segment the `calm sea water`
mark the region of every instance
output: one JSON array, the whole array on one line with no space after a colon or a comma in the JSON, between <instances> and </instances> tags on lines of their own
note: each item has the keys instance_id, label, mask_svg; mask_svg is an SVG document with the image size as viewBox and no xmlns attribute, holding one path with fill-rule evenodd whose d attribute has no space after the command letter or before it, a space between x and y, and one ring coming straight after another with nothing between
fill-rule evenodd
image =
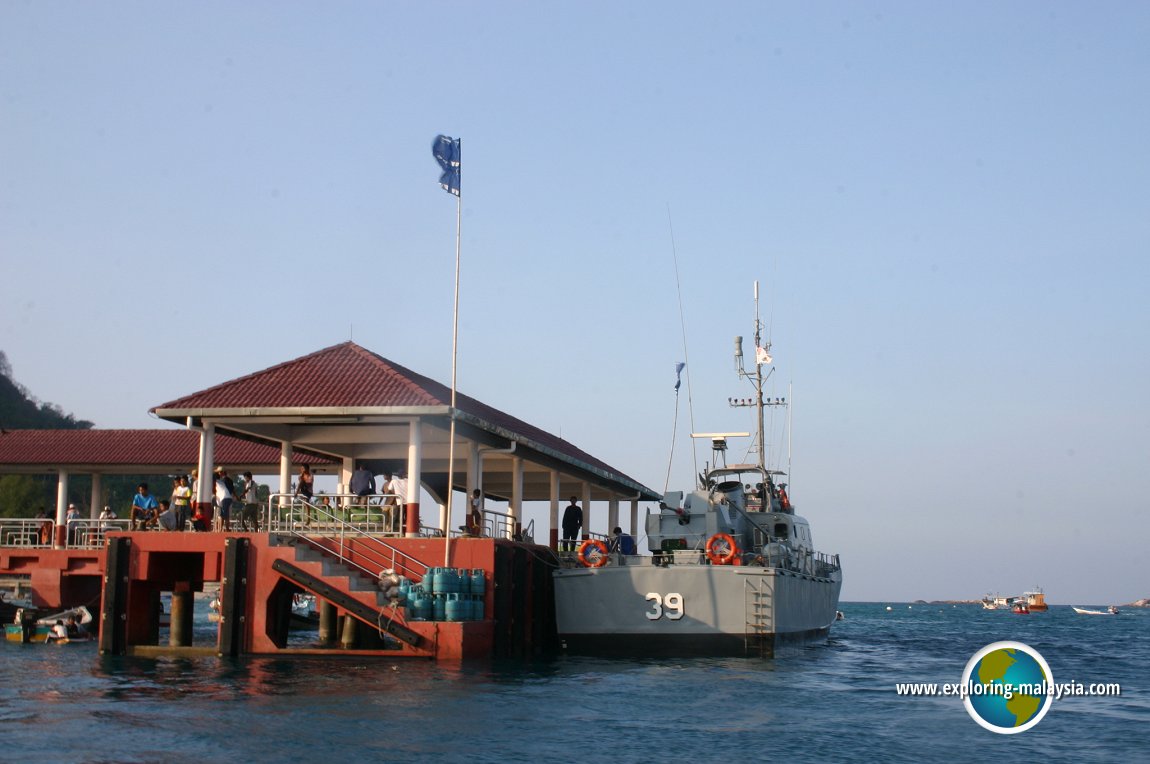
<instances>
[{"instance_id":1,"label":"calm sea water","mask_svg":"<svg viewBox=\"0 0 1150 764\"><path fill-rule=\"evenodd\" d=\"M436 761L458 762L567 760L644 761L761 761L784 757L791 761L931 761L1041 760L1054 762L1145 761L1150 754L1150 612L1127 610L1116 618L1079 616L1065 606L1029 616L964 607L848 602L828 644L799 649L773 660L746 659L627 661L564 657L542 662L503 662L451 668L420 661L403 662L339 658L152 659L100 658L94 645L0 645L0 761L24 761L43 756L67 762ZM1022 641L1042 652L1057 682L1119 682L1122 696L1063 698L1035 728L1014 736L995 735L974 724L958 699L898 697L895 682L959 682L967 660L984 645L999 640Z\"/></svg>"}]
</instances>

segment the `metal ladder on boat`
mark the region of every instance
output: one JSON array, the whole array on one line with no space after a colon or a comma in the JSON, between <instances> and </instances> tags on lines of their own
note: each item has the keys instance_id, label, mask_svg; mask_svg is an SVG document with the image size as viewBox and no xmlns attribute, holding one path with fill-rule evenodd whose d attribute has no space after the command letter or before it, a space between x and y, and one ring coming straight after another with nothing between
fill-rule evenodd
<instances>
[{"instance_id":1,"label":"metal ladder on boat","mask_svg":"<svg viewBox=\"0 0 1150 764\"><path fill-rule=\"evenodd\" d=\"M745 628L745 651L747 655L757 652L761 657L768 654L768 642L767 635L771 632L767 617L772 611L772 593L764 577L757 580L746 578L744 582Z\"/></svg>"}]
</instances>

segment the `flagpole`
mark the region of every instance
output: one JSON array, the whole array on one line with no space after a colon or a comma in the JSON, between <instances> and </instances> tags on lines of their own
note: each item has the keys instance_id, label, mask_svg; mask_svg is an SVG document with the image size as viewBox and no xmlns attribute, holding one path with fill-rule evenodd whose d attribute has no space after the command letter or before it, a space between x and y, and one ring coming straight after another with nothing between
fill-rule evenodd
<instances>
[{"instance_id":1,"label":"flagpole","mask_svg":"<svg viewBox=\"0 0 1150 764\"><path fill-rule=\"evenodd\" d=\"M461 242L461 183L457 197L457 225L455 255L452 360L449 443L449 460L447 474L446 502L445 545L444 567L450 567L450 530L452 522L454 453L455 449L457 380L458 328L460 281ZM458 142L459 159L461 167L461 138Z\"/></svg>"}]
</instances>

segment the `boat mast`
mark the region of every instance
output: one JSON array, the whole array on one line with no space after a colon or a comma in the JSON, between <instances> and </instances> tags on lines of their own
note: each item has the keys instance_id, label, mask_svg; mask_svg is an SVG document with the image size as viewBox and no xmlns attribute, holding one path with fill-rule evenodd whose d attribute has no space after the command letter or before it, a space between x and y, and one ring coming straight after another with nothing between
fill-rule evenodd
<instances>
[{"instance_id":1,"label":"boat mast","mask_svg":"<svg viewBox=\"0 0 1150 764\"><path fill-rule=\"evenodd\" d=\"M773 366L765 375L762 370L763 364L770 364L771 360L769 353L770 345L769 338L763 345L762 330L759 309L759 283L755 280L754 285L755 315L754 320L755 370L753 374L745 370L741 336L735 336L736 374L751 381L756 393L753 399L729 398L729 404L733 407L755 407L758 444L758 465L765 473L766 469L766 453L764 411L767 405L783 405L784 401L778 399L773 403L764 399L763 393L764 383L774 370Z\"/></svg>"},{"instance_id":2,"label":"boat mast","mask_svg":"<svg viewBox=\"0 0 1150 764\"><path fill-rule=\"evenodd\" d=\"M756 279L754 286L755 318L755 330L754 339L756 351L755 377L757 426L759 453L758 463L761 470L766 471L765 457L766 449L764 423L764 411L762 362L760 362L761 334L762 327L759 310L759 283ZM762 349L769 351L769 346Z\"/></svg>"}]
</instances>

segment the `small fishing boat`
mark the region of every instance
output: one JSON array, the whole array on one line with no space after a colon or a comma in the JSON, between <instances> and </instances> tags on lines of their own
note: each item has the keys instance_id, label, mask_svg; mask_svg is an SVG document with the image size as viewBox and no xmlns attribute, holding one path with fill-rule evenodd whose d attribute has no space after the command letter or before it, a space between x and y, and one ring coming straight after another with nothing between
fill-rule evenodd
<instances>
[{"instance_id":1,"label":"small fishing boat","mask_svg":"<svg viewBox=\"0 0 1150 764\"><path fill-rule=\"evenodd\" d=\"M1031 614L1031 609L1027 601L1023 598L1015 599L1010 612L1017 614Z\"/></svg>"},{"instance_id":2,"label":"small fishing boat","mask_svg":"<svg viewBox=\"0 0 1150 764\"><path fill-rule=\"evenodd\" d=\"M982 600L982 607L987 610L1005 610L1010 609L1012 602L1015 598L998 595L992 595L988 593Z\"/></svg>"},{"instance_id":3,"label":"small fishing boat","mask_svg":"<svg viewBox=\"0 0 1150 764\"><path fill-rule=\"evenodd\" d=\"M1093 610L1076 607L1072 608L1076 613L1086 615L1100 615L1104 616L1109 615L1118 615L1120 611L1116 606L1110 606L1107 610L1103 611L1099 610Z\"/></svg>"},{"instance_id":4,"label":"small fishing boat","mask_svg":"<svg viewBox=\"0 0 1150 764\"><path fill-rule=\"evenodd\" d=\"M69 631L69 640L84 641L88 632L86 627L93 622L93 616L85 606L75 608L37 618L32 609L22 609L18 611L14 623L5 625L5 637L7 641L27 643L45 643L53 641L66 641L54 639L52 635L52 628L59 622L65 625L71 624Z\"/></svg>"},{"instance_id":5,"label":"small fishing boat","mask_svg":"<svg viewBox=\"0 0 1150 764\"><path fill-rule=\"evenodd\" d=\"M1034 591L1024 592L1022 596L1027 601L1028 609L1032 612L1044 612L1049 610L1048 606L1045 601L1043 590L1037 586Z\"/></svg>"}]
</instances>

